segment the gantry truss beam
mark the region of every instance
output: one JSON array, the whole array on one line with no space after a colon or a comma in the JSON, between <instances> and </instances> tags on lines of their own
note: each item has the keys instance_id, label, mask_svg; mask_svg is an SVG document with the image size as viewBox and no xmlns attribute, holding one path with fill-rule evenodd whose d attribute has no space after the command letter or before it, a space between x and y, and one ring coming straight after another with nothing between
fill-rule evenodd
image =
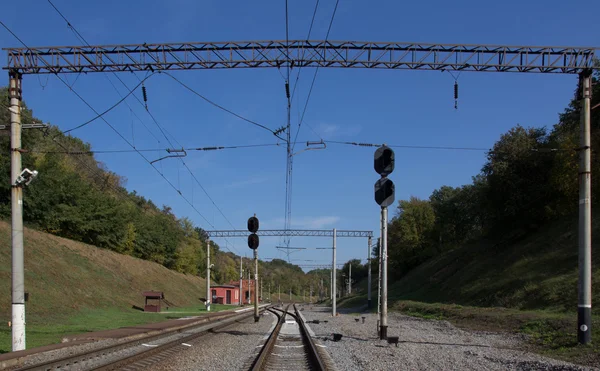
<instances>
[{"instance_id":1,"label":"gantry truss beam","mask_svg":"<svg viewBox=\"0 0 600 371\"><path fill-rule=\"evenodd\" d=\"M577 73L594 67L595 47L518 46L439 44L344 41L313 41L295 40L290 42L277 41L211 42L117 45L14 48L4 48L8 56L8 65L4 68L25 74L138 71L153 71L230 68L285 67L318 67L438 70L506 72Z\"/></svg>"},{"instance_id":2,"label":"gantry truss beam","mask_svg":"<svg viewBox=\"0 0 600 371\"><path fill-rule=\"evenodd\" d=\"M286 230L283 229L279 230L260 230L256 233L260 236L283 237L333 237L333 230ZM206 231L209 237L213 238L242 237L248 237L249 232L242 230L215 230L211 231ZM338 237L373 237L373 232L371 231L337 230L336 235Z\"/></svg>"}]
</instances>

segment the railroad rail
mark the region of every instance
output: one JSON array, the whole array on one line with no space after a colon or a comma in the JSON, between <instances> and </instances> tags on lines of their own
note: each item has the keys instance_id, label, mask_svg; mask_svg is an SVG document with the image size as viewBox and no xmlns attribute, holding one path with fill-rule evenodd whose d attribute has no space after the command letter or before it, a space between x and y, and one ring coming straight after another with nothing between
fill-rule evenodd
<instances>
[{"instance_id":1,"label":"railroad rail","mask_svg":"<svg viewBox=\"0 0 600 371\"><path fill-rule=\"evenodd\" d=\"M147 368L151 364L157 363L185 348L187 343L191 342L212 331L233 325L240 321L253 317L253 312L249 311L230 315L212 316L214 319L198 324L193 324L184 328L163 332L163 333L108 346L56 360L19 368L18 371L78 370L94 370L98 371L117 370L141 370ZM261 312L268 308L264 307Z\"/></svg>"},{"instance_id":2,"label":"railroad rail","mask_svg":"<svg viewBox=\"0 0 600 371\"><path fill-rule=\"evenodd\" d=\"M299 313L298 308L294 305L294 313L289 312L290 304L284 310L273 308L268 309L278 316L278 321L272 332L256 358L250 368L251 371L274 370L309 370L324 371L330 369L323 360L316 345ZM289 317L294 320L288 320Z\"/></svg>"}]
</instances>

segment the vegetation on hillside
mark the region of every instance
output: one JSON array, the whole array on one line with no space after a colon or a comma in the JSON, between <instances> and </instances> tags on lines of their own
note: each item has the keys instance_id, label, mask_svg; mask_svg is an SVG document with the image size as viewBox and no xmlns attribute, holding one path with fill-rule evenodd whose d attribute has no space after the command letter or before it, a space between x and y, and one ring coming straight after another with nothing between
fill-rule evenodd
<instances>
[{"instance_id":1,"label":"vegetation on hillside","mask_svg":"<svg viewBox=\"0 0 600 371\"><path fill-rule=\"evenodd\" d=\"M167 204L160 207L134 191L127 191L125 178L107 169L106 165L95 159L91 146L75 137L65 135L54 125L45 131L30 129L22 132L23 167L39 171L38 179L27 187L24 196L24 220L27 225L38 230L157 263L178 272L206 277L206 232L197 226L187 217L178 218ZM306 275L299 267L277 260L271 262L259 262L265 293L270 282L273 288L280 284L282 291L287 293L291 289L298 296L304 288L317 287L321 280L314 274ZM211 261L214 265L210 278L220 284L239 279L239 260L233 253L223 251L214 241L211 245ZM10 136L0 134L0 218L10 220ZM27 124L40 120L35 119L31 110L23 102L22 123ZM0 125L10 125L7 103L1 103L0 108ZM8 102L7 88L0 88L0 102ZM252 266L247 258L243 264L245 269Z\"/></svg>"},{"instance_id":2,"label":"vegetation on hillside","mask_svg":"<svg viewBox=\"0 0 600 371\"><path fill-rule=\"evenodd\" d=\"M548 223L573 215L577 208L578 170L579 101L575 98L559 117L559 122L551 128L529 128L518 125L503 135L488 153L486 162L470 184L459 187L442 186L424 200L415 197L399 201L397 211L389 226L389 256L390 278L397 281L414 269L472 241L493 240L495 248L509 245L524 238ZM179 272L204 276L206 269L206 233L188 218L175 216L169 206L160 207L142 196L125 188L126 180L95 159L90 144L63 134L52 125L47 131L27 130L23 132L23 166L40 171L40 177L27 188L24 200L24 221L33 228L124 254L152 261ZM314 292L323 292L330 282L330 270L316 270L306 274L297 266L276 259L270 262L259 262L264 291L280 289L298 295L312 286ZM222 251L217 244L212 244L211 256L214 264L212 279L221 284L239 280L239 258L232 253ZM8 218L10 214L10 149L8 136L0 136L0 217ZM366 277L367 267L357 260L348 262L338 273L338 282L342 283L351 263L354 282ZM600 109L592 112L592 148L600 144ZM597 177L592 177L593 203L597 204L600 182ZM31 123L34 119L32 112L24 104L23 123ZM0 124L9 125L8 110L0 109ZM600 170L597 154L592 152L592 173ZM599 102L600 85L595 83L592 106ZM7 101L7 91L0 88L0 101ZM245 269L252 268L251 259L246 259L243 264ZM373 260L373 274L377 275L377 263ZM487 300L487 304L502 304Z\"/></svg>"},{"instance_id":3,"label":"vegetation on hillside","mask_svg":"<svg viewBox=\"0 0 600 371\"><path fill-rule=\"evenodd\" d=\"M528 128L518 125L502 135L487 154L487 159L479 174L473 177L472 183L459 187L443 186L433 191L429 199L412 198L398 201L397 213L389 224L389 261L391 278L398 280L416 267L472 241L486 239L495 241L494 248L508 248L511 243L518 241L554 221L574 215L578 206L578 160L580 109L579 100L575 97L559 117L559 122L551 128ZM591 130L592 134L592 148L600 148L600 108L592 112ZM592 177L593 206L598 205L600 193L600 177ZM600 173L600 163L597 152L592 150L592 174ZM595 77L592 107L600 102L600 85Z\"/></svg>"}]
</instances>

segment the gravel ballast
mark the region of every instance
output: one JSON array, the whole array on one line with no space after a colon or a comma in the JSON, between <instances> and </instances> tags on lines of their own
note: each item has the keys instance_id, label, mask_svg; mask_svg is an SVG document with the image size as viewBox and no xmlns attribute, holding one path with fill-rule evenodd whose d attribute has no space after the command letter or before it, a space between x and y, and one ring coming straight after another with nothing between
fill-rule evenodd
<instances>
[{"instance_id":1,"label":"gravel ballast","mask_svg":"<svg viewBox=\"0 0 600 371\"><path fill-rule=\"evenodd\" d=\"M93 341L89 342L48 351L42 353L34 354L25 357L25 360L22 365L8 368L9 370L16 369L23 366L28 366L51 361L83 353L104 347L115 345L119 343L127 341L127 339L105 339L107 340Z\"/></svg>"},{"instance_id":2,"label":"gravel ballast","mask_svg":"<svg viewBox=\"0 0 600 371\"><path fill-rule=\"evenodd\" d=\"M260 351L260 347L264 342L277 320L276 316L265 310L259 322L255 323L252 317L235 324L208 334L196 340L184 351L159 363L152 366L147 369L152 371L181 370L243 370L245 364Z\"/></svg>"},{"instance_id":3,"label":"gravel ballast","mask_svg":"<svg viewBox=\"0 0 600 371\"><path fill-rule=\"evenodd\" d=\"M307 321L320 320L319 324L308 322L317 338L321 339L338 369L343 370L600 370L600 369L580 366L567 363L524 351L524 340L517 335L483 332L474 332L458 329L446 321L427 320L393 313L388 314L388 336L399 336L398 347L379 340L377 334L377 314L350 315L341 313L334 319L331 315L331 309L306 306L303 314ZM344 336L340 342L332 341L332 333L339 333ZM366 316L364 325L361 318L356 322L356 318Z\"/></svg>"}]
</instances>

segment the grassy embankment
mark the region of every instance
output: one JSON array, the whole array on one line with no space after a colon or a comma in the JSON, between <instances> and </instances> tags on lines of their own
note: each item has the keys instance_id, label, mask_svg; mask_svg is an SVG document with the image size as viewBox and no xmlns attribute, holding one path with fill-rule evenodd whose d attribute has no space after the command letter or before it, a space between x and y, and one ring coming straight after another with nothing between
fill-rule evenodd
<instances>
[{"instance_id":1,"label":"grassy embankment","mask_svg":"<svg viewBox=\"0 0 600 371\"><path fill-rule=\"evenodd\" d=\"M478 330L501 331L529 334L531 349L549 356L583 364L600 366L600 312L597 303L593 310L593 346L581 346L577 344L576 323L578 267L577 220L568 220L549 225L522 239L499 244L491 241L478 241L445 253L419 266L397 281L390 284L389 293L389 308L410 315L426 318L447 320L461 327ZM593 254L593 302L600 303L600 254ZM347 308L363 305L366 301L364 294L343 299L339 305ZM600 223L594 223L593 234L597 236L600 231ZM599 244L595 241L592 249L597 251ZM376 290L372 301L377 302Z\"/></svg>"},{"instance_id":2,"label":"grassy embankment","mask_svg":"<svg viewBox=\"0 0 600 371\"><path fill-rule=\"evenodd\" d=\"M26 331L27 348L60 342L64 335L143 324L198 314L205 313L203 302L199 299L205 296L205 281L199 277L181 274L167 269L161 265L32 230L25 229L25 289L30 295L26 307ZM11 351L11 331L7 324L11 319L11 269L10 224L0 221L0 254L0 352ZM143 307L145 301L140 292L148 290L163 291L166 299L175 305L167 310L163 303L163 313L145 313L133 307ZM213 310L223 310L231 307L223 305L213 305Z\"/></svg>"}]
</instances>

